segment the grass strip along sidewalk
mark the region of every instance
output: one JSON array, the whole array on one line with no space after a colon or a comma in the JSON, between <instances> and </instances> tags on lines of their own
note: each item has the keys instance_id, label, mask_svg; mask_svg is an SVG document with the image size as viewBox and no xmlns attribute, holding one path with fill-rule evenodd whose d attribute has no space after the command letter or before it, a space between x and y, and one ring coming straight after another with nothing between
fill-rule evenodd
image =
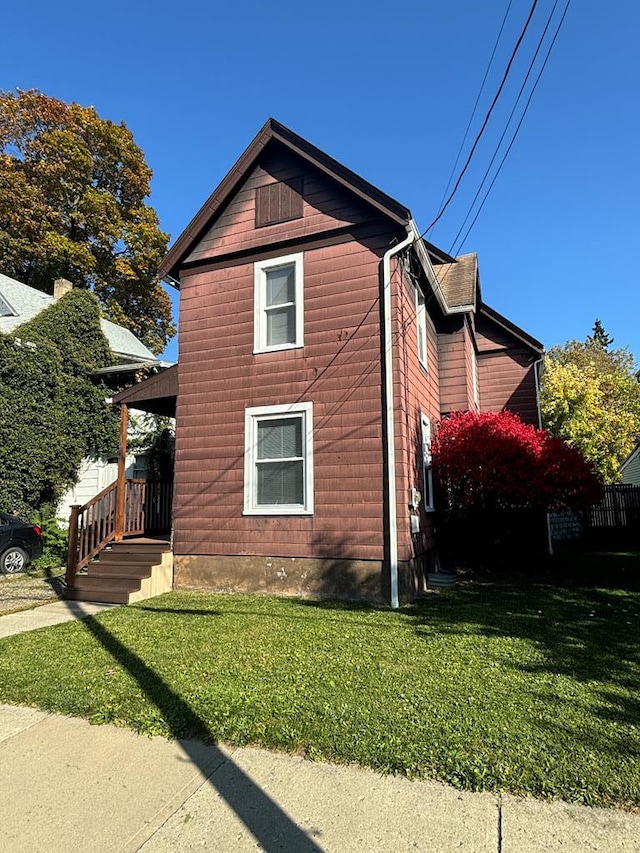
<instances>
[{"instance_id":1,"label":"grass strip along sidewalk","mask_svg":"<svg viewBox=\"0 0 640 853\"><path fill-rule=\"evenodd\" d=\"M8 638L0 642L0 700L131 727L142 733L259 745L303 753L313 758L360 763L380 770L434 778L470 790L501 790L607 806L640 808L640 593L633 589L500 582L472 582L396 612L355 605L248 596L172 593L87 620Z\"/></svg>"}]
</instances>

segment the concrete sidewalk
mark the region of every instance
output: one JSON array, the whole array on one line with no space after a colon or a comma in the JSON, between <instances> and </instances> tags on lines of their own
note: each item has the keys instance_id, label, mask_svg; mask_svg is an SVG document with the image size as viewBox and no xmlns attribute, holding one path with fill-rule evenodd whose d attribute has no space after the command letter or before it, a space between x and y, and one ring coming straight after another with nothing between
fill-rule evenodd
<instances>
[{"instance_id":1,"label":"concrete sidewalk","mask_svg":"<svg viewBox=\"0 0 640 853\"><path fill-rule=\"evenodd\" d=\"M29 853L141 851L145 853L175 853L179 851L290 851L296 853L424 850L430 853L537 853L542 851L624 853L640 850L640 815L486 794L466 793L441 784L388 777L357 768L313 763L297 757L250 748L232 749L209 747L194 741L168 742L161 738L148 738L111 726L90 726L86 721L47 714L33 709L0 705L0 762L2 785L1 847L4 853Z\"/></svg>"},{"instance_id":2,"label":"concrete sidewalk","mask_svg":"<svg viewBox=\"0 0 640 853\"><path fill-rule=\"evenodd\" d=\"M79 602L61 600L18 612L0 616L0 639L5 637L24 632L50 626L96 614L120 605Z\"/></svg>"}]
</instances>

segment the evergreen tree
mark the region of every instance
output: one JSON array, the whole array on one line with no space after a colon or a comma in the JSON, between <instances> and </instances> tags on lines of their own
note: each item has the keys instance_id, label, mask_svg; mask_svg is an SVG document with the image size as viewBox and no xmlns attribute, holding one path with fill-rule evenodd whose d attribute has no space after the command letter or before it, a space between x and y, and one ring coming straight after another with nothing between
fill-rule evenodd
<instances>
[{"instance_id":1,"label":"evergreen tree","mask_svg":"<svg viewBox=\"0 0 640 853\"><path fill-rule=\"evenodd\" d=\"M593 334L587 337L587 343L598 346L605 350L607 350L613 343L614 339L605 332L602 322L598 319L596 319L592 330Z\"/></svg>"}]
</instances>

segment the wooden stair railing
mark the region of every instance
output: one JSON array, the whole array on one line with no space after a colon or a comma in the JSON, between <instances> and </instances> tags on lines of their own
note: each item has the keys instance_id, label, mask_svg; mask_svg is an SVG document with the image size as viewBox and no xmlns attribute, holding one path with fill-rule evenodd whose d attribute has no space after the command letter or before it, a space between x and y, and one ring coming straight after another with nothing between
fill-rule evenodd
<instances>
[{"instance_id":1,"label":"wooden stair railing","mask_svg":"<svg viewBox=\"0 0 640 853\"><path fill-rule=\"evenodd\" d=\"M137 478L125 480L123 519L119 519L117 481L107 487L86 504L72 506L69 527L69 542L66 575L67 588L73 587L76 574L84 568L112 541L123 537L170 530L173 483L163 481L149 481Z\"/></svg>"}]
</instances>

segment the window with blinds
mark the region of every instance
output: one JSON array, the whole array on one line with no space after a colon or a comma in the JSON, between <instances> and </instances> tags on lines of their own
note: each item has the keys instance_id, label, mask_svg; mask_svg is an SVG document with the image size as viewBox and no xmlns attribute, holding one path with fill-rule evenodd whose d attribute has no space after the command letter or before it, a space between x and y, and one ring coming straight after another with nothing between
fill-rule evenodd
<instances>
[{"instance_id":1,"label":"window with blinds","mask_svg":"<svg viewBox=\"0 0 640 853\"><path fill-rule=\"evenodd\" d=\"M254 353L267 352L303 346L303 254L297 254L254 263Z\"/></svg>"},{"instance_id":2,"label":"window with blinds","mask_svg":"<svg viewBox=\"0 0 640 853\"><path fill-rule=\"evenodd\" d=\"M313 509L312 408L311 402L270 407L253 407L245 410L245 514L311 514Z\"/></svg>"}]
</instances>

